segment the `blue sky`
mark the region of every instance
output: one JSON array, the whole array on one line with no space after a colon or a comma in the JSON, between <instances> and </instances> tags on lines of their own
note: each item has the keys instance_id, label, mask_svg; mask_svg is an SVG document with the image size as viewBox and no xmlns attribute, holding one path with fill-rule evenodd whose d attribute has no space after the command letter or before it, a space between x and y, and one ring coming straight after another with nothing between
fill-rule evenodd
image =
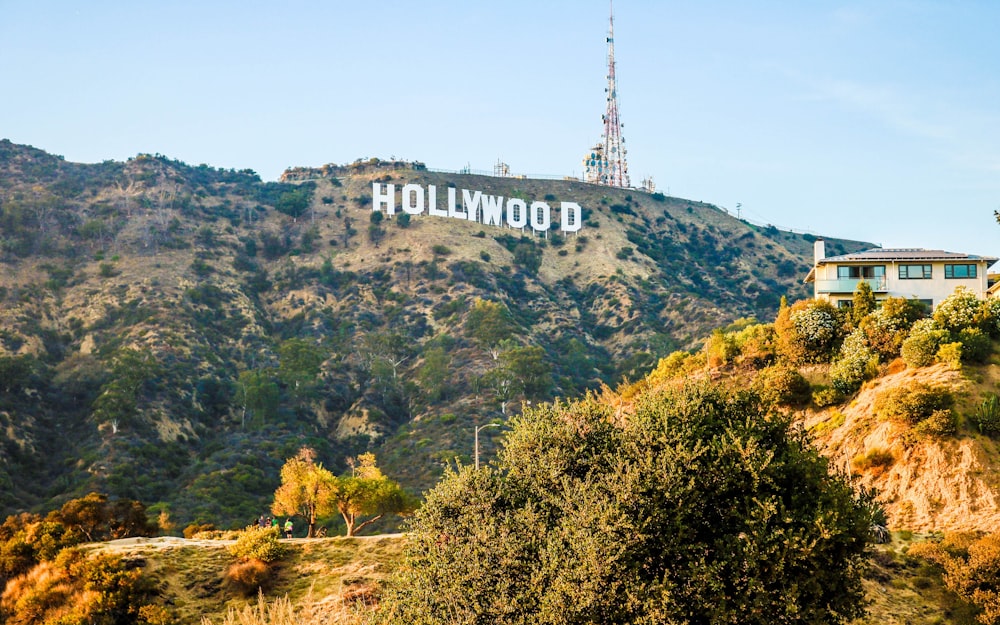
<instances>
[{"instance_id":1,"label":"blue sky","mask_svg":"<svg viewBox=\"0 0 1000 625\"><path fill-rule=\"evenodd\" d=\"M0 0L0 136L86 163L156 152L194 164L253 169L271 181L288 166L346 162L373 156L420 160L435 168L489 170L499 157L517 174L580 175L582 155L599 139L606 81L606 1L501 2L179 1L89 2ZM1000 3L916 1L828 2L644 2L621 0L615 3L615 33L621 112L633 183L651 174L662 192L719 205L761 223L901 247L938 248L1000 256L1000 227L993 218L1000 196Z\"/></svg>"}]
</instances>

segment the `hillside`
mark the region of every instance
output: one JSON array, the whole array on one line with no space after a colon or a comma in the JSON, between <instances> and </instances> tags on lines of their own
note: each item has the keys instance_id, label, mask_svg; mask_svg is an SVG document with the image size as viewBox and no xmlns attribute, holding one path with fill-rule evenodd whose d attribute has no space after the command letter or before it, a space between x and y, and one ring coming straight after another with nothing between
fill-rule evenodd
<instances>
[{"instance_id":1,"label":"hillside","mask_svg":"<svg viewBox=\"0 0 1000 625\"><path fill-rule=\"evenodd\" d=\"M71 163L37 149L1 141L0 151L0 347L1 389L0 513L49 508L93 490L142 501L182 524L194 521L239 527L269 505L280 465L302 445L313 446L330 469L345 471L347 457L372 449L386 473L416 490L429 486L448 461L471 461L473 428L529 402L574 395L624 378L637 379L672 349L694 346L709 330L742 317L771 318L783 294L792 300L806 295L802 281L811 260L811 237L754 226L702 202L562 181L514 179L428 172L420 164L376 161L288 171L283 182L262 182L254 172L191 166L159 155L140 155L125 162ZM537 237L529 232L425 215L372 219L372 183L468 189L553 204L569 200L582 206L583 227L578 233ZM870 244L827 239L830 253L855 251ZM494 428L481 434L484 455L493 449Z\"/></svg>"},{"instance_id":2,"label":"hillside","mask_svg":"<svg viewBox=\"0 0 1000 625\"><path fill-rule=\"evenodd\" d=\"M406 538L401 534L349 539L341 538L294 540L287 557L282 560L264 598L269 607L286 599L299 615L295 622L307 625L322 623L360 623L369 608L376 604L383 585L399 565ZM242 596L222 584L226 567L233 560L225 549L233 541L213 540L188 540L166 537L147 539L127 539L88 546L95 551L114 554L141 567L142 573L154 582L159 592L156 603L165 606L180 625L202 625L204 619L215 624L223 623L228 611L239 613L259 605L258 598ZM912 539L897 539L891 545L874 546L874 559L864 582L866 595L871 603L866 617L852 622L857 625L899 623L918 625L975 623L972 609L944 587L940 574L921 559L905 556ZM274 618L266 622L289 622Z\"/></svg>"},{"instance_id":3,"label":"hillside","mask_svg":"<svg viewBox=\"0 0 1000 625\"><path fill-rule=\"evenodd\" d=\"M807 412L804 421L815 435L816 442L839 470L855 474L859 486L876 488L885 504L891 527L923 532L966 531L992 531L1000 522L1000 450L995 439L977 432L972 422L976 408L989 393L995 393L1000 381L1000 364L995 363L957 371L943 364L922 368L891 371L866 384L852 401L845 405ZM877 396L886 390L919 383L946 387L959 398L960 429L957 436L913 438L907 425L877 419L874 407ZM889 453L891 459L879 466L858 471L858 460L874 451Z\"/></svg>"}]
</instances>

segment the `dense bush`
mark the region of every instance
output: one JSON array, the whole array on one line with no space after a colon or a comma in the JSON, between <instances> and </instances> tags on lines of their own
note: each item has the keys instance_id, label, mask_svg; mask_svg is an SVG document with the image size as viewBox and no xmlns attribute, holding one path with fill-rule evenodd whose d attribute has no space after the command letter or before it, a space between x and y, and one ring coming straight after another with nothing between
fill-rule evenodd
<instances>
[{"instance_id":1,"label":"dense bush","mask_svg":"<svg viewBox=\"0 0 1000 625\"><path fill-rule=\"evenodd\" d=\"M411 524L406 557L397 578L383 596L379 617L385 623L474 623L559 625L577 623L733 623L754 624L839 623L862 614L864 601L860 570L874 512L857 499L847 482L831 473L804 433L790 428L788 419L765 413L752 397L725 397L717 389L691 388L678 392L639 396L633 413L616 416L613 407L591 400L546 406L514 418L497 463L479 470L467 466L450 472L430 493Z\"/></svg>"},{"instance_id":2,"label":"dense bush","mask_svg":"<svg viewBox=\"0 0 1000 625\"><path fill-rule=\"evenodd\" d=\"M839 404L845 399L844 394L840 391L833 387L820 386L815 389L812 394L812 401L817 407L821 408Z\"/></svg>"},{"instance_id":3,"label":"dense bush","mask_svg":"<svg viewBox=\"0 0 1000 625\"><path fill-rule=\"evenodd\" d=\"M892 297L885 300L880 307L861 320L860 326L865 336L869 347L876 352L883 361L891 359L899 355L901 346L908 335L913 324L924 315L925 307L917 300L911 300L900 298Z\"/></svg>"},{"instance_id":4,"label":"dense bush","mask_svg":"<svg viewBox=\"0 0 1000 625\"><path fill-rule=\"evenodd\" d=\"M962 361L971 363L982 364L988 362L992 349L992 345L990 339L982 330L977 327L971 327L969 328L964 328L958 332L958 342L962 343L961 356Z\"/></svg>"},{"instance_id":5,"label":"dense bush","mask_svg":"<svg viewBox=\"0 0 1000 625\"><path fill-rule=\"evenodd\" d=\"M932 412L929 416L918 423L914 428L915 432L922 435L940 436L956 434L958 425L957 416L952 409L939 409Z\"/></svg>"},{"instance_id":6,"label":"dense bush","mask_svg":"<svg viewBox=\"0 0 1000 625\"><path fill-rule=\"evenodd\" d=\"M776 365L762 370L757 376L754 383L754 388L765 403L774 405L803 406L809 403L811 399L811 388L807 380L794 368L783 365Z\"/></svg>"},{"instance_id":7,"label":"dense bush","mask_svg":"<svg viewBox=\"0 0 1000 625\"><path fill-rule=\"evenodd\" d=\"M243 596L253 596L267 589L273 579L273 571L265 562L255 559L237 561L228 566L223 575L224 584L232 591Z\"/></svg>"},{"instance_id":8,"label":"dense bush","mask_svg":"<svg viewBox=\"0 0 1000 625\"><path fill-rule=\"evenodd\" d=\"M993 533L981 537L948 534L941 541L916 543L910 548L908 555L925 559L941 567L944 573L943 578L948 588L976 606L980 611L976 618L982 625L995 625L1000 623L1000 533Z\"/></svg>"},{"instance_id":9,"label":"dense bush","mask_svg":"<svg viewBox=\"0 0 1000 625\"><path fill-rule=\"evenodd\" d=\"M751 368L760 369L773 363L776 358L776 341L774 324L763 324L757 323L748 326L734 333L733 338L739 352L738 361L743 365Z\"/></svg>"},{"instance_id":10,"label":"dense bush","mask_svg":"<svg viewBox=\"0 0 1000 625\"><path fill-rule=\"evenodd\" d=\"M861 330L855 330L843 343L838 360L830 368L831 383L836 390L846 395L856 392L860 388L864 381L874 376L877 371L878 355L866 345L865 336Z\"/></svg>"},{"instance_id":11,"label":"dense bush","mask_svg":"<svg viewBox=\"0 0 1000 625\"><path fill-rule=\"evenodd\" d=\"M208 523L201 524L197 523L192 523L184 528L182 532L184 538L190 539L201 533L213 531L216 529L215 525Z\"/></svg>"},{"instance_id":12,"label":"dense bush","mask_svg":"<svg viewBox=\"0 0 1000 625\"><path fill-rule=\"evenodd\" d=\"M659 360L656 368L647 376L647 380L652 387L682 376L688 376L696 372L703 370L706 365L706 355L704 351L693 354L680 350L678 350Z\"/></svg>"},{"instance_id":13,"label":"dense bush","mask_svg":"<svg viewBox=\"0 0 1000 625\"><path fill-rule=\"evenodd\" d=\"M733 336L725 333L720 329L716 329L705 342L704 350L709 368L717 368L731 363L739 352Z\"/></svg>"},{"instance_id":14,"label":"dense bush","mask_svg":"<svg viewBox=\"0 0 1000 625\"><path fill-rule=\"evenodd\" d=\"M994 297L987 298L983 303L981 314L982 318L981 327L988 335L994 338L1000 338L1000 297Z\"/></svg>"},{"instance_id":15,"label":"dense bush","mask_svg":"<svg viewBox=\"0 0 1000 625\"><path fill-rule=\"evenodd\" d=\"M227 548L229 553L240 560L258 560L264 563L269 563L279 560L285 555L286 549L279 541L279 527L264 527L251 525L241 532L235 543Z\"/></svg>"},{"instance_id":16,"label":"dense bush","mask_svg":"<svg viewBox=\"0 0 1000 625\"><path fill-rule=\"evenodd\" d=\"M980 319L980 311L982 307L982 303L971 290L963 286L958 286L953 293L939 303L933 314L933 318L939 327L954 332L971 327Z\"/></svg>"},{"instance_id":17,"label":"dense bush","mask_svg":"<svg viewBox=\"0 0 1000 625\"><path fill-rule=\"evenodd\" d=\"M139 615L162 614L162 610L151 610L155 586L151 580L143 576L140 569L112 555L88 555L77 549L64 549L54 560L40 563L25 574L9 582L0 599L0 615L5 623L49 623L61 625L127 625L150 622Z\"/></svg>"},{"instance_id":18,"label":"dense bush","mask_svg":"<svg viewBox=\"0 0 1000 625\"><path fill-rule=\"evenodd\" d=\"M952 370L960 370L962 357L963 347L961 342L955 342L945 343L940 346L936 355L936 361L947 364Z\"/></svg>"},{"instance_id":19,"label":"dense bush","mask_svg":"<svg viewBox=\"0 0 1000 625\"><path fill-rule=\"evenodd\" d=\"M901 349L901 356L909 367L917 368L932 365L935 361L937 353L941 345L949 340L950 335L948 331L936 327L934 321L929 319L916 322L911 329L909 336L903 341Z\"/></svg>"},{"instance_id":20,"label":"dense bush","mask_svg":"<svg viewBox=\"0 0 1000 625\"><path fill-rule=\"evenodd\" d=\"M778 352L792 364L810 362L828 362L835 353L843 334L843 321L840 314L830 303L822 300L802 300L789 307L781 307L775 322L775 329Z\"/></svg>"},{"instance_id":21,"label":"dense bush","mask_svg":"<svg viewBox=\"0 0 1000 625\"><path fill-rule=\"evenodd\" d=\"M950 410L954 402L953 396L947 387L917 382L904 385L898 385L879 393L874 402L874 412L879 418L901 422L913 426L933 416L936 411Z\"/></svg>"}]
</instances>

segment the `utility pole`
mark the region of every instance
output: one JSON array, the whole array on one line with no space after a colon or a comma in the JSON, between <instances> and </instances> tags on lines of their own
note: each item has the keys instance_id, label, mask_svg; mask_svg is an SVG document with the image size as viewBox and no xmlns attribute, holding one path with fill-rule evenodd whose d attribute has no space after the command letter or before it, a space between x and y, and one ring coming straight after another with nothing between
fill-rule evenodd
<instances>
[{"instance_id":1,"label":"utility pole","mask_svg":"<svg viewBox=\"0 0 1000 625\"><path fill-rule=\"evenodd\" d=\"M475 469L478 470L480 465L479 464L479 432L483 429L491 427L500 427L500 424L490 423L475 428L475 446L474 457Z\"/></svg>"}]
</instances>

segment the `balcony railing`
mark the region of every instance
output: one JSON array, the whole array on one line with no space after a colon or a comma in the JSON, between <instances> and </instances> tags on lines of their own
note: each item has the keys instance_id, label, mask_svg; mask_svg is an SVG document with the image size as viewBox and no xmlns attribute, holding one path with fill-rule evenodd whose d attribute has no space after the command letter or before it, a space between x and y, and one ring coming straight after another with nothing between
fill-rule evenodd
<instances>
[{"instance_id":1,"label":"balcony railing","mask_svg":"<svg viewBox=\"0 0 1000 625\"><path fill-rule=\"evenodd\" d=\"M870 286L873 292L884 292L888 291L886 278L883 277L879 278L871 278L859 279L855 278L847 279L821 280L816 280L816 292L821 293L853 293L856 289L859 282L864 281Z\"/></svg>"}]
</instances>

